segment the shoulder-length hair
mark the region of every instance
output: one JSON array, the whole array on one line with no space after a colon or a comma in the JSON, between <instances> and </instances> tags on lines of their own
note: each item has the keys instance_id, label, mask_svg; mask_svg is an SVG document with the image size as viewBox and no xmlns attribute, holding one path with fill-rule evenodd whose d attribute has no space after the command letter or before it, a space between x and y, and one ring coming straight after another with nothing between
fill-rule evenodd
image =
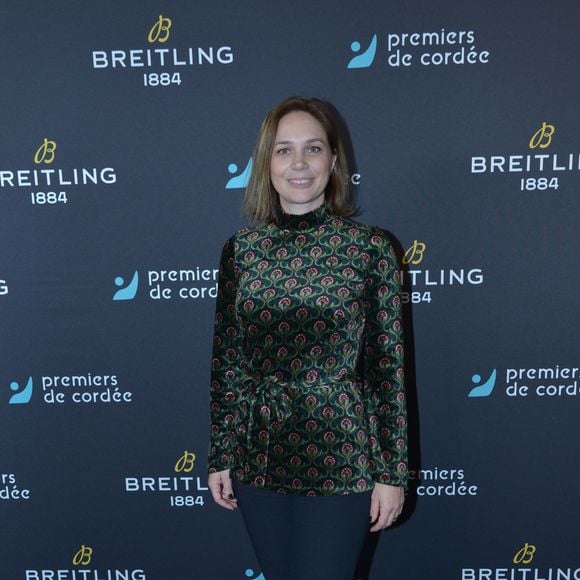
<instances>
[{"instance_id":1,"label":"shoulder-length hair","mask_svg":"<svg viewBox=\"0 0 580 580\"><path fill-rule=\"evenodd\" d=\"M336 215L352 215L355 211L351 201L348 165L344 146L341 138L339 126L332 109L328 103L316 98L295 96L287 98L270 111L263 120L252 156L253 164L251 176L247 187L242 205L242 211L254 223L279 223L282 211L278 194L271 183L270 174L270 163L279 122L287 114L296 111L303 111L314 117L323 127L332 153L336 155L336 161L325 190L325 201L328 208Z\"/></svg>"}]
</instances>

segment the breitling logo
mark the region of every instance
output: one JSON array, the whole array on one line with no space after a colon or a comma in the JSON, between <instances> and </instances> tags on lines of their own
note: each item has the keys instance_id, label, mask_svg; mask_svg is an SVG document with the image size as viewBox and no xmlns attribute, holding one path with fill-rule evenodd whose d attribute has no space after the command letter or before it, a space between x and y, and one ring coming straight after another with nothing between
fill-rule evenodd
<instances>
[{"instance_id":1,"label":"breitling logo","mask_svg":"<svg viewBox=\"0 0 580 580\"><path fill-rule=\"evenodd\" d=\"M25 580L47 580L51 579L90 580L147 580L147 575L143 569L112 568L104 569L85 568L92 563L93 557L93 548L82 544L72 557L72 569L29 569L25 570Z\"/></svg>"},{"instance_id":2,"label":"breitling logo","mask_svg":"<svg viewBox=\"0 0 580 580\"><path fill-rule=\"evenodd\" d=\"M188 473L192 471L195 464L196 454L192 452L186 450L176 463L173 470L177 473L182 472Z\"/></svg>"},{"instance_id":3,"label":"breitling logo","mask_svg":"<svg viewBox=\"0 0 580 580\"><path fill-rule=\"evenodd\" d=\"M39 164L43 163L48 165L54 161L56 146L56 142L47 138L45 138L41 146L36 151L33 159L35 164Z\"/></svg>"},{"instance_id":4,"label":"breitling logo","mask_svg":"<svg viewBox=\"0 0 580 580\"><path fill-rule=\"evenodd\" d=\"M498 580L502 579L509 580L580 580L580 568L568 567L535 568L529 567L532 563L537 551L536 546L529 543L525 542L521 548L517 550L512 560L514 567L496 568L487 567L473 568L463 568L461 571L461 580Z\"/></svg>"},{"instance_id":5,"label":"breitling logo","mask_svg":"<svg viewBox=\"0 0 580 580\"><path fill-rule=\"evenodd\" d=\"M483 283L484 276L482 268L461 268L437 269L418 267L422 265L427 254L427 243L415 239L406 250L401 260L403 267L401 271L401 278L404 290L401 294L401 302L406 303L430 303L433 297L432 292L436 287L451 286L464 286L479 285ZM408 268L404 266L413 266Z\"/></svg>"},{"instance_id":6,"label":"breitling logo","mask_svg":"<svg viewBox=\"0 0 580 580\"><path fill-rule=\"evenodd\" d=\"M414 240L411 246L406 251L402 260L402 263L406 265L410 264L417 265L421 263L423 259L426 248L426 244L417 240Z\"/></svg>"},{"instance_id":7,"label":"breitling logo","mask_svg":"<svg viewBox=\"0 0 580 580\"><path fill-rule=\"evenodd\" d=\"M526 542L520 550L518 550L514 556L513 561L514 564L523 564L527 565L532 562L536 551L536 546L530 544Z\"/></svg>"},{"instance_id":8,"label":"breitling logo","mask_svg":"<svg viewBox=\"0 0 580 580\"><path fill-rule=\"evenodd\" d=\"M93 548L83 545L79 549L74 555L72 560L72 564L76 566L82 565L87 566L91 561L93 552Z\"/></svg>"},{"instance_id":9,"label":"breitling logo","mask_svg":"<svg viewBox=\"0 0 580 580\"><path fill-rule=\"evenodd\" d=\"M170 29L172 25L172 21L170 18L160 15L158 19L152 27L149 32L147 38L148 42L151 43L157 42L164 43L167 41L170 35Z\"/></svg>"},{"instance_id":10,"label":"breitling logo","mask_svg":"<svg viewBox=\"0 0 580 580\"><path fill-rule=\"evenodd\" d=\"M532 136L529 142L529 148L534 149L538 147L542 149L548 148L551 144L553 136L555 132L555 126L547 123L544 121L541 126Z\"/></svg>"}]
</instances>

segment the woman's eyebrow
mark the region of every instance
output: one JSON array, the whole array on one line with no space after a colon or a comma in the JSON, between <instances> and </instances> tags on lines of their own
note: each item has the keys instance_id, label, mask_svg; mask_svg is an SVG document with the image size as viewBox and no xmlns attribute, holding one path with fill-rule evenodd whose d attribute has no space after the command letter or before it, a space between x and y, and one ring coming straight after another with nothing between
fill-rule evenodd
<instances>
[{"instance_id":1,"label":"woman's eyebrow","mask_svg":"<svg viewBox=\"0 0 580 580\"><path fill-rule=\"evenodd\" d=\"M301 139L299 140L285 139L287 140L280 140L275 142L275 144L290 144L298 141L302 141ZM309 143L317 141L324 142L325 142L324 139L320 138L312 138L304 140L304 142Z\"/></svg>"}]
</instances>

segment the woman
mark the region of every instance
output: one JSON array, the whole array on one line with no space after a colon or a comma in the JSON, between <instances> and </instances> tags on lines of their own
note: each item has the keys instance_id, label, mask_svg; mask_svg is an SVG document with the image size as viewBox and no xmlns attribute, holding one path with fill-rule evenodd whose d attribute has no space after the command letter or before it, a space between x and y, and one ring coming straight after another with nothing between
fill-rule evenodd
<instances>
[{"instance_id":1,"label":"woman","mask_svg":"<svg viewBox=\"0 0 580 580\"><path fill-rule=\"evenodd\" d=\"M346 218L354 212L348 197L348 174L345 152L332 111L326 103L315 98L291 97L274 108L264 119L253 155L253 170L244 201L244 209L255 225L239 230L225 245L221 258L212 363L209 486L215 502L228 509L239 507L266 580L351 579L367 530L375 532L392 525L402 510L407 474L407 451L401 315L398 266L388 238L381 231Z\"/></svg>"}]
</instances>

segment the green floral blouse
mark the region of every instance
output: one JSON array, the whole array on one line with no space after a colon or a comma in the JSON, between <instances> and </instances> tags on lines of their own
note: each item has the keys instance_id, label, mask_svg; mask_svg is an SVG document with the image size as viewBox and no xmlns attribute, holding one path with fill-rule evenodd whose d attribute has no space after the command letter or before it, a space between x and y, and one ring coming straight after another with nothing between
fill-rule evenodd
<instances>
[{"instance_id":1,"label":"green floral blouse","mask_svg":"<svg viewBox=\"0 0 580 580\"><path fill-rule=\"evenodd\" d=\"M407 448L400 291L400 271L389 240L382 231L333 215L324 205L304 215L285 215L281 224L242 229L226 242L221 258L214 334L211 383L209 472L230 468L232 477L240 482L281 492L311 495L341 494L368 491L377 482L405 487L407 480Z\"/></svg>"}]
</instances>

